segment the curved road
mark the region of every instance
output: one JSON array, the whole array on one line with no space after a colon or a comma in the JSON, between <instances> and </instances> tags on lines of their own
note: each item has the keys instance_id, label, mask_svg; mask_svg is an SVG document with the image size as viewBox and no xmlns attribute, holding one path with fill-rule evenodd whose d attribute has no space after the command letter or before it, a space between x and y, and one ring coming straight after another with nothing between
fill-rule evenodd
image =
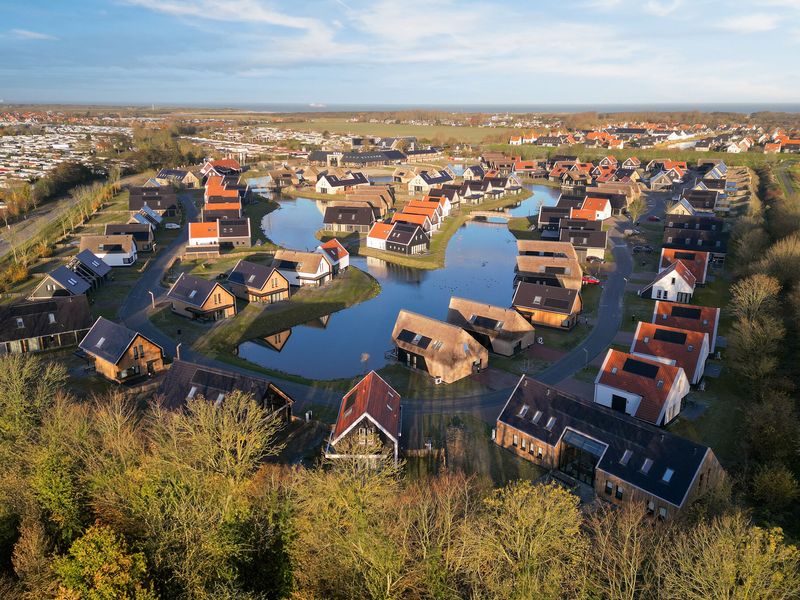
<instances>
[{"instance_id":1,"label":"curved road","mask_svg":"<svg viewBox=\"0 0 800 600\"><path fill-rule=\"evenodd\" d=\"M624 238L623 230L631 224L626 220L618 220L609 235L614 257L614 269L608 276L601 295L596 324L584 341L554 364L534 376L547 384L554 385L574 375L607 349L618 332L623 312L623 301L627 279L632 272L633 264L631 252ZM151 323L147 314L151 301L150 291L154 294L156 303L164 299L166 292L160 283L170 264L188 242L188 227L184 227L179 236L152 259L118 311L117 316L128 327L139 331L163 347L167 355L176 356L176 342ZM475 396L431 400L407 398L403 401L404 412L418 415L471 413L493 424L513 388L506 388ZM301 384L274 377L270 378L295 400L295 412L301 413L313 404L337 407L341 400L341 392ZM180 358L197 363L250 375L264 377L259 372L216 361L182 346ZM178 195L188 222L194 220L199 212L191 192ZM658 194L641 219L653 214L662 214L667 196Z\"/></svg>"}]
</instances>

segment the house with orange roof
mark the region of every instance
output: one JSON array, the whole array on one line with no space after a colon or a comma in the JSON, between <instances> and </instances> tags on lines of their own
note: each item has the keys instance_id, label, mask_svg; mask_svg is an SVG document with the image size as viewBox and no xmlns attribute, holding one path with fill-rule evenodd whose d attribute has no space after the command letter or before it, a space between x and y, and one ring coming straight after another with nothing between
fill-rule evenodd
<instances>
[{"instance_id":1,"label":"house with orange roof","mask_svg":"<svg viewBox=\"0 0 800 600\"><path fill-rule=\"evenodd\" d=\"M612 207L608 198L591 196L587 196L580 208L580 212L589 216L581 216L571 215L572 218L578 218L599 221L604 221L612 216Z\"/></svg>"},{"instance_id":2,"label":"house with orange roof","mask_svg":"<svg viewBox=\"0 0 800 600\"><path fill-rule=\"evenodd\" d=\"M509 145L518 146L518 145L522 145L522 137L520 136L511 136L509 141Z\"/></svg>"},{"instance_id":3,"label":"house with orange roof","mask_svg":"<svg viewBox=\"0 0 800 600\"><path fill-rule=\"evenodd\" d=\"M666 326L658 324L639 322L630 349L632 354L664 363L682 367L691 385L696 385L701 380L704 373L705 364L709 354L709 338L707 333Z\"/></svg>"},{"instance_id":4,"label":"house with orange roof","mask_svg":"<svg viewBox=\"0 0 800 600\"><path fill-rule=\"evenodd\" d=\"M662 248L660 262L659 270L664 270L670 267L674 263L679 260L689 269L694 276L696 284L702 285L706 283L710 256L710 252L671 248Z\"/></svg>"},{"instance_id":5,"label":"house with orange roof","mask_svg":"<svg viewBox=\"0 0 800 600\"><path fill-rule=\"evenodd\" d=\"M334 276L347 269L349 265L349 252L336 238L332 238L323 244L317 247L317 251L326 254L332 267L332 272Z\"/></svg>"},{"instance_id":6,"label":"house with orange roof","mask_svg":"<svg viewBox=\"0 0 800 600\"><path fill-rule=\"evenodd\" d=\"M399 454L399 438L401 434L401 395L375 372L371 371L348 392L342 399L336 422L331 433L325 453L326 458L335 459L356 455L369 461L380 459L382 449L392 455L396 464Z\"/></svg>"},{"instance_id":7,"label":"house with orange roof","mask_svg":"<svg viewBox=\"0 0 800 600\"><path fill-rule=\"evenodd\" d=\"M395 213L392 217L392 223L403 222L416 225L422 228L425 232L430 233L432 230L432 224L430 218L426 215L401 212L399 213Z\"/></svg>"},{"instance_id":8,"label":"house with orange roof","mask_svg":"<svg viewBox=\"0 0 800 600\"><path fill-rule=\"evenodd\" d=\"M644 298L673 301L683 303L689 302L693 295L696 283L696 277L682 260L678 259L660 272L652 282L639 291L639 295Z\"/></svg>"},{"instance_id":9,"label":"house with orange roof","mask_svg":"<svg viewBox=\"0 0 800 600\"><path fill-rule=\"evenodd\" d=\"M438 206L442 218L445 218L449 216L452 210L453 205L450 197L456 198L457 193L454 191L448 195L448 190L430 190L434 193L441 193L441 195L428 195L424 196L421 202L435 204Z\"/></svg>"},{"instance_id":10,"label":"house with orange roof","mask_svg":"<svg viewBox=\"0 0 800 600\"><path fill-rule=\"evenodd\" d=\"M705 332L709 337L709 350L711 354L715 351L721 310L717 307L700 306L660 301L656 301L653 315L652 323L694 331Z\"/></svg>"},{"instance_id":11,"label":"house with orange roof","mask_svg":"<svg viewBox=\"0 0 800 600\"><path fill-rule=\"evenodd\" d=\"M768 143L764 144L764 154L773 154L780 153L782 146L780 142L775 143Z\"/></svg>"},{"instance_id":12,"label":"house with orange roof","mask_svg":"<svg viewBox=\"0 0 800 600\"><path fill-rule=\"evenodd\" d=\"M216 220L207 222L189 222L189 231L188 246L206 246L217 245L219 237L218 223Z\"/></svg>"},{"instance_id":13,"label":"house with orange roof","mask_svg":"<svg viewBox=\"0 0 800 600\"><path fill-rule=\"evenodd\" d=\"M368 248L372 248L384 251L386 250L386 241L393 227L393 224L381 222L376 222L371 229L367 237L366 243Z\"/></svg>"},{"instance_id":14,"label":"house with orange roof","mask_svg":"<svg viewBox=\"0 0 800 600\"><path fill-rule=\"evenodd\" d=\"M595 380L594 402L620 412L630 415L658 426L663 426L669 423L680 413L683 400L690 391L689 381L682 367L640 357L619 350L609 349Z\"/></svg>"},{"instance_id":15,"label":"house with orange roof","mask_svg":"<svg viewBox=\"0 0 800 600\"><path fill-rule=\"evenodd\" d=\"M219 219L240 219L242 216L241 202L223 202L207 204L205 206L202 210L202 217L204 221L207 221Z\"/></svg>"}]
</instances>

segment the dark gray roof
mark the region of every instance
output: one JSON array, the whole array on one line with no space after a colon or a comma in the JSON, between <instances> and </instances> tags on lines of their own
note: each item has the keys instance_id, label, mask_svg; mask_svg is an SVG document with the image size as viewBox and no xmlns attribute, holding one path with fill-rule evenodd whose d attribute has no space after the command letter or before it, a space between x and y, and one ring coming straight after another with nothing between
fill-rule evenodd
<instances>
[{"instance_id":1,"label":"dark gray roof","mask_svg":"<svg viewBox=\"0 0 800 600\"><path fill-rule=\"evenodd\" d=\"M241 219L241 215L240 211L235 209L227 210L228 209L220 210L213 210L204 208L202 211L202 218L203 222L222 220L237 220Z\"/></svg>"},{"instance_id":2,"label":"dark gray roof","mask_svg":"<svg viewBox=\"0 0 800 600\"><path fill-rule=\"evenodd\" d=\"M251 233L250 230L250 222L249 218L245 218L237 219L231 218L229 219L221 219L218 224L219 236L220 239L237 237L249 237Z\"/></svg>"},{"instance_id":3,"label":"dark gray roof","mask_svg":"<svg viewBox=\"0 0 800 600\"><path fill-rule=\"evenodd\" d=\"M79 345L79 348L88 354L104 360L113 364L117 364L133 341L139 333L124 326L113 322L100 316ZM152 343L156 343L142 335Z\"/></svg>"},{"instance_id":4,"label":"dark gray roof","mask_svg":"<svg viewBox=\"0 0 800 600\"><path fill-rule=\"evenodd\" d=\"M523 376L512 393L498 420L554 447L569 429L601 442L606 448L596 467L676 506L682 505L709 448L672 434L627 415L563 393L527 376ZM667 468L674 472L667 484L662 478ZM642 469L646 459L653 461L646 474ZM624 465L620 461L627 450L632 453ZM538 410L542 412L536 424L532 421ZM547 425L551 417L556 419L548 430ZM530 407L520 416L523 405Z\"/></svg>"},{"instance_id":5,"label":"dark gray roof","mask_svg":"<svg viewBox=\"0 0 800 600\"><path fill-rule=\"evenodd\" d=\"M74 295L84 294L91 288L91 284L85 279L63 265L61 265L49 273L49 276L69 292Z\"/></svg>"},{"instance_id":6,"label":"dark gray roof","mask_svg":"<svg viewBox=\"0 0 800 600\"><path fill-rule=\"evenodd\" d=\"M396 221L387 238L387 242L406 246L412 243L418 232L428 238L428 234L418 225L400 221Z\"/></svg>"},{"instance_id":7,"label":"dark gray roof","mask_svg":"<svg viewBox=\"0 0 800 600\"><path fill-rule=\"evenodd\" d=\"M697 215L673 215L667 214L664 219L664 224L666 228L686 229L714 231L722 231L724 226L724 219L715 216Z\"/></svg>"},{"instance_id":8,"label":"dark gray roof","mask_svg":"<svg viewBox=\"0 0 800 600\"><path fill-rule=\"evenodd\" d=\"M572 314L574 305L579 293L577 290L536 283L532 283L521 281L517 285L512 302L513 306L535 309L539 309L566 314Z\"/></svg>"},{"instance_id":9,"label":"dark gray roof","mask_svg":"<svg viewBox=\"0 0 800 600\"><path fill-rule=\"evenodd\" d=\"M94 273L98 277L104 277L113 269L106 263L89 250L80 251L73 259L78 262L87 269Z\"/></svg>"},{"instance_id":10,"label":"dark gray roof","mask_svg":"<svg viewBox=\"0 0 800 600\"><path fill-rule=\"evenodd\" d=\"M106 224L104 233L107 235L112 235L125 234L132 235L135 241L147 243L153 239L152 226L139 223L127 223L123 224L119 223L112 223L110 224Z\"/></svg>"},{"instance_id":11,"label":"dark gray roof","mask_svg":"<svg viewBox=\"0 0 800 600\"><path fill-rule=\"evenodd\" d=\"M261 289L266 283L276 269L274 267L242 260L240 260L227 277L229 282L242 285L256 289Z\"/></svg>"},{"instance_id":12,"label":"dark gray roof","mask_svg":"<svg viewBox=\"0 0 800 600\"><path fill-rule=\"evenodd\" d=\"M167 210L177 208L178 202L175 190L168 186L164 186L156 188L136 187L129 188L129 211L139 211L145 204L154 210Z\"/></svg>"},{"instance_id":13,"label":"dark gray roof","mask_svg":"<svg viewBox=\"0 0 800 600\"><path fill-rule=\"evenodd\" d=\"M539 224L543 224L547 223L552 224L558 224L562 218L568 218L570 213L570 209L565 207L555 207L542 207L539 212L538 219Z\"/></svg>"},{"instance_id":14,"label":"dark gray roof","mask_svg":"<svg viewBox=\"0 0 800 600\"><path fill-rule=\"evenodd\" d=\"M574 195L561 193L555 207L562 208L572 208L579 209L582 205L586 198L587 194Z\"/></svg>"},{"instance_id":15,"label":"dark gray roof","mask_svg":"<svg viewBox=\"0 0 800 600\"><path fill-rule=\"evenodd\" d=\"M179 169L174 169L162 168L155 177L158 179L183 179L188 173L188 171Z\"/></svg>"},{"instance_id":16,"label":"dark gray roof","mask_svg":"<svg viewBox=\"0 0 800 600\"><path fill-rule=\"evenodd\" d=\"M607 246L607 232L603 231L587 231L564 229L560 229L560 241L566 241L570 242L577 248L601 248L605 249Z\"/></svg>"},{"instance_id":17,"label":"dark gray roof","mask_svg":"<svg viewBox=\"0 0 800 600\"><path fill-rule=\"evenodd\" d=\"M217 284L216 282L190 275L186 273L182 273L167 293L168 298L181 301L191 305L199 307L203 304L213 291Z\"/></svg>"},{"instance_id":18,"label":"dark gray roof","mask_svg":"<svg viewBox=\"0 0 800 600\"><path fill-rule=\"evenodd\" d=\"M727 253L728 232L674 228L665 227L663 237L663 246L667 248L673 248L691 250L698 250L707 251L715 253Z\"/></svg>"},{"instance_id":19,"label":"dark gray roof","mask_svg":"<svg viewBox=\"0 0 800 600\"><path fill-rule=\"evenodd\" d=\"M585 219L569 218L561 218L559 221L559 229L581 230L594 231L601 231L601 221L597 221Z\"/></svg>"},{"instance_id":20,"label":"dark gray roof","mask_svg":"<svg viewBox=\"0 0 800 600\"><path fill-rule=\"evenodd\" d=\"M326 208L323 221L326 224L332 224L336 223L354 225L372 225L375 221L374 213L371 207L361 207L337 206Z\"/></svg>"},{"instance_id":21,"label":"dark gray roof","mask_svg":"<svg viewBox=\"0 0 800 600\"><path fill-rule=\"evenodd\" d=\"M67 297L56 297L51 299L17 303L0 307L0 341L4 342L9 341L57 334L91 328L92 320L86 295L78 295Z\"/></svg>"},{"instance_id":22,"label":"dark gray roof","mask_svg":"<svg viewBox=\"0 0 800 600\"><path fill-rule=\"evenodd\" d=\"M155 394L163 398L164 406L171 409L181 408L190 397L201 396L212 402L219 402L228 394L237 391L252 395L256 401L263 403L271 397L275 389L291 403L291 399L268 379L250 375L244 375L236 372L203 366L183 361L175 360L165 375Z\"/></svg>"}]
</instances>

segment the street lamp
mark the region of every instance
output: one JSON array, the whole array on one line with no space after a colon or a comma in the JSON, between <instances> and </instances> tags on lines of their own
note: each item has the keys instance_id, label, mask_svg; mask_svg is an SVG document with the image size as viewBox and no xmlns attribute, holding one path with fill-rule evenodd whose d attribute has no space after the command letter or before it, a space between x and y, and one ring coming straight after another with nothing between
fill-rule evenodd
<instances>
[{"instance_id":1,"label":"street lamp","mask_svg":"<svg viewBox=\"0 0 800 600\"><path fill-rule=\"evenodd\" d=\"M151 299L151 305L154 310L155 308L155 299L154 294L152 291L148 290L149 295L150 293Z\"/></svg>"}]
</instances>

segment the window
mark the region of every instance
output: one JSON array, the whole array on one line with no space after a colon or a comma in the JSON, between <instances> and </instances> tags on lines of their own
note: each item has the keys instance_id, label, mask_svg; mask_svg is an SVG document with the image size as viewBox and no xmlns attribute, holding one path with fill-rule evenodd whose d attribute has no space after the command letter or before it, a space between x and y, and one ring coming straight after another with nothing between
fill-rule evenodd
<instances>
[{"instance_id":1,"label":"window","mask_svg":"<svg viewBox=\"0 0 800 600\"><path fill-rule=\"evenodd\" d=\"M648 474L650 469L651 468L653 463L652 459L646 458L641 468L641 470L644 474Z\"/></svg>"},{"instance_id":2,"label":"window","mask_svg":"<svg viewBox=\"0 0 800 600\"><path fill-rule=\"evenodd\" d=\"M516 447L517 445L518 447L519 438L518 440L518 435L514 434L513 436L512 445Z\"/></svg>"},{"instance_id":3,"label":"window","mask_svg":"<svg viewBox=\"0 0 800 600\"><path fill-rule=\"evenodd\" d=\"M659 508L659 513L658 517L660 520L664 520L667 516L667 510L664 506Z\"/></svg>"},{"instance_id":4,"label":"window","mask_svg":"<svg viewBox=\"0 0 800 600\"><path fill-rule=\"evenodd\" d=\"M612 494L613 490L614 487L612 482L610 481L606 481L605 488L605 493L610 496Z\"/></svg>"},{"instance_id":5,"label":"window","mask_svg":"<svg viewBox=\"0 0 800 600\"><path fill-rule=\"evenodd\" d=\"M615 366L616 367L612 367L611 372L612 374L616 374L618 372L618 368Z\"/></svg>"},{"instance_id":6,"label":"window","mask_svg":"<svg viewBox=\"0 0 800 600\"><path fill-rule=\"evenodd\" d=\"M545 427L548 431L552 430L553 427L556 421L556 417L550 417L547 422L546 426Z\"/></svg>"},{"instance_id":7,"label":"window","mask_svg":"<svg viewBox=\"0 0 800 600\"><path fill-rule=\"evenodd\" d=\"M541 447L537 447L537 457L540 461L543 457L543 448Z\"/></svg>"},{"instance_id":8,"label":"window","mask_svg":"<svg viewBox=\"0 0 800 600\"><path fill-rule=\"evenodd\" d=\"M521 446L522 450L526 450L526 439L524 438L522 438L521 442Z\"/></svg>"},{"instance_id":9,"label":"window","mask_svg":"<svg viewBox=\"0 0 800 600\"><path fill-rule=\"evenodd\" d=\"M133 355L134 359L138 359L139 357L139 350L137 346L134 346L133 349Z\"/></svg>"},{"instance_id":10,"label":"window","mask_svg":"<svg viewBox=\"0 0 800 600\"><path fill-rule=\"evenodd\" d=\"M524 417L527 413L530 407L526 404L521 407L518 413L519 418L524 418Z\"/></svg>"},{"instance_id":11,"label":"window","mask_svg":"<svg viewBox=\"0 0 800 600\"><path fill-rule=\"evenodd\" d=\"M17 328L24 328L24 322L22 318L18 317L16 319Z\"/></svg>"},{"instance_id":12,"label":"window","mask_svg":"<svg viewBox=\"0 0 800 600\"><path fill-rule=\"evenodd\" d=\"M620 500L622 499L624 494L624 490L621 486L617 486L616 489L615 498Z\"/></svg>"},{"instance_id":13,"label":"window","mask_svg":"<svg viewBox=\"0 0 800 600\"><path fill-rule=\"evenodd\" d=\"M625 450L624 454L622 456L619 461L623 466L627 465L632 455L633 454L631 450Z\"/></svg>"},{"instance_id":14,"label":"window","mask_svg":"<svg viewBox=\"0 0 800 600\"><path fill-rule=\"evenodd\" d=\"M669 483L674 473L674 470L667 468L664 473L662 477L662 481L666 483Z\"/></svg>"},{"instance_id":15,"label":"window","mask_svg":"<svg viewBox=\"0 0 800 600\"><path fill-rule=\"evenodd\" d=\"M653 515L655 511L655 506L654 501L651 500L647 502L647 506L646 511L648 515Z\"/></svg>"},{"instance_id":16,"label":"window","mask_svg":"<svg viewBox=\"0 0 800 600\"><path fill-rule=\"evenodd\" d=\"M53 313L49 313L48 316L48 320L49 324L54 324L56 323L56 319L54 314Z\"/></svg>"}]
</instances>

